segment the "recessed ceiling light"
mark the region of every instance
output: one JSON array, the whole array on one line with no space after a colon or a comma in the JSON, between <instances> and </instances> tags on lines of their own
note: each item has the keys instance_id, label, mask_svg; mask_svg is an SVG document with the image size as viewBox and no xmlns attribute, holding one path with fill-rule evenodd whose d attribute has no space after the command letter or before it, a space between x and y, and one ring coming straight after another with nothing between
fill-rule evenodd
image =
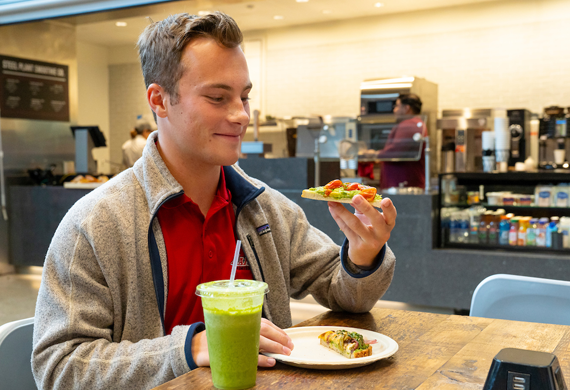
<instances>
[{"instance_id":1,"label":"recessed ceiling light","mask_svg":"<svg viewBox=\"0 0 570 390\"><path fill-rule=\"evenodd\" d=\"M276 20L283 20L284 18L283 16L279 15L275 15L274 18Z\"/></svg>"},{"instance_id":2,"label":"recessed ceiling light","mask_svg":"<svg viewBox=\"0 0 570 390\"><path fill-rule=\"evenodd\" d=\"M203 11L198 11L198 15L201 16L205 16L210 14L211 12L212 11L207 11L201 10Z\"/></svg>"},{"instance_id":3,"label":"recessed ceiling light","mask_svg":"<svg viewBox=\"0 0 570 390\"><path fill-rule=\"evenodd\" d=\"M127 26L127 23L125 22L119 21L114 24L118 27L123 27Z\"/></svg>"},{"instance_id":4,"label":"recessed ceiling light","mask_svg":"<svg viewBox=\"0 0 570 390\"><path fill-rule=\"evenodd\" d=\"M384 6L384 4L379 2L377 3L375 3L375 7L379 8Z\"/></svg>"},{"instance_id":5,"label":"recessed ceiling light","mask_svg":"<svg viewBox=\"0 0 570 390\"><path fill-rule=\"evenodd\" d=\"M333 12L330 10L323 10L323 12L322 10L323 14L330 14Z\"/></svg>"}]
</instances>

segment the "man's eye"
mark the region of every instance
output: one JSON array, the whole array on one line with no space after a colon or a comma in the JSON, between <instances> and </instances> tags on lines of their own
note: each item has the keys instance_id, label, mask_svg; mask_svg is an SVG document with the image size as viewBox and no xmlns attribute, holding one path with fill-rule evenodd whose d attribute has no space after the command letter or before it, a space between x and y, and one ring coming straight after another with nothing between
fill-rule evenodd
<instances>
[{"instance_id":1,"label":"man's eye","mask_svg":"<svg viewBox=\"0 0 570 390\"><path fill-rule=\"evenodd\" d=\"M223 101L223 98L221 97L217 97L207 96L207 98L215 102L219 102Z\"/></svg>"},{"instance_id":2,"label":"man's eye","mask_svg":"<svg viewBox=\"0 0 570 390\"><path fill-rule=\"evenodd\" d=\"M241 99L244 103L250 100L250 98L248 97L242 97Z\"/></svg>"}]
</instances>

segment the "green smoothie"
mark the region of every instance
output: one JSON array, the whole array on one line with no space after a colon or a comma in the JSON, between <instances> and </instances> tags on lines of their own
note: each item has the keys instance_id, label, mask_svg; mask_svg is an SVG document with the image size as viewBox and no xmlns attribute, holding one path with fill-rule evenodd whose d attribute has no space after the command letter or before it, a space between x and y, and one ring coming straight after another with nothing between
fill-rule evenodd
<instances>
[{"instance_id":1,"label":"green smoothie","mask_svg":"<svg viewBox=\"0 0 570 390\"><path fill-rule=\"evenodd\" d=\"M259 345L261 313L264 295L267 291L267 283L248 280L237 280L233 282L225 281L218 281L202 284L197 287L197 294L202 297L212 378L214 386L220 389L245 389L255 386L256 380Z\"/></svg>"},{"instance_id":2,"label":"green smoothie","mask_svg":"<svg viewBox=\"0 0 570 390\"><path fill-rule=\"evenodd\" d=\"M204 313L207 330L206 330L212 377L215 386L220 389L241 389L255 386L256 380L259 346L261 311L261 307L256 311L251 313L237 314L218 313L205 310Z\"/></svg>"}]
</instances>

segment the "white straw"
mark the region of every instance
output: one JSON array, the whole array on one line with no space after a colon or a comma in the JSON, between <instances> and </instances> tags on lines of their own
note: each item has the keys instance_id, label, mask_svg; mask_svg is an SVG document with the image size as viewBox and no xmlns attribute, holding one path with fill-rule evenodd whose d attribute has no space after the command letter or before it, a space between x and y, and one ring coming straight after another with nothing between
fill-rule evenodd
<instances>
[{"instance_id":1,"label":"white straw","mask_svg":"<svg viewBox=\"0 0 570 390\"><path fill-rule=\"evenodd\" d=\"M235 274L236 272L239 255L241 246L241 241L239 240L237 240L236 245L233 262L231 274L230 279L231 282L233 282L235 278Z\"/></svg>"}]
</instances>

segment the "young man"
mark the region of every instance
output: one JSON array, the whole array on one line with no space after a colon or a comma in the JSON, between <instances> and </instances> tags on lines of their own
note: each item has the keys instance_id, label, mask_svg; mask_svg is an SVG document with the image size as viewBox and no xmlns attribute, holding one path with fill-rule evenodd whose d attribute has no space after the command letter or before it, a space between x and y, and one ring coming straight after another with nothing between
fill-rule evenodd
<instances>
[{"instance_id":1,"label":"young man","mask_svg":"<svg viewBox=\"0 0 570 390\"><path fill-rule=\"evenodd\" d=\"M302 210L284 196L247 175L235 165L249 120L248 94L251 88L245 57L239 46L243 36L232 18L218 12L202 17L178 14L148 26L138 42L149 105L157 117L158 131L150 135L141 159L132 167L79 201L64 218L55 235L47 255L36 310L32 364L38 388L152 388L196 367L209 364L202 309L194 291L198 283L229 277L236 238L244 242L239 276L267 281L270 290L263 308L260 349L288 355L294 347L288 336L280 329L292 325L288 299L312 294L317 301L330 309L366 313L389 287L396 259L386 245L397 213L389 198L383 201L384 215L369 205L361 196L352 201L359 214L355 216L339 204L329 204L329 210L349 240L340 248L321 232L310 226ZM273 366L276 361L260 354L259 366Z\"/></svg>"}]
</instances>

